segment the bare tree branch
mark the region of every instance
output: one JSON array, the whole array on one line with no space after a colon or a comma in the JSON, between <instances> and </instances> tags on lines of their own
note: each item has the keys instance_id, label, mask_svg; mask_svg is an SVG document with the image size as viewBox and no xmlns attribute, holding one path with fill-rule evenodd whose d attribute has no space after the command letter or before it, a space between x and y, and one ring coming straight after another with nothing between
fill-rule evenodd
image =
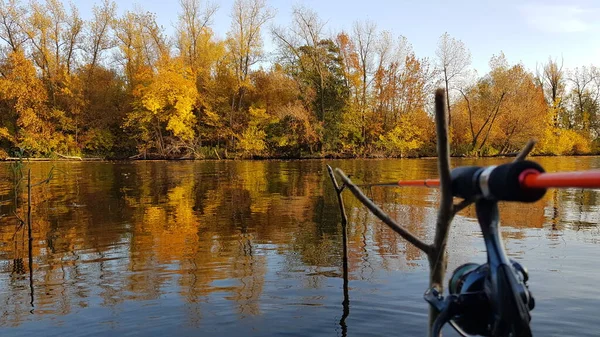
<instances>
[{"instance_id":1,"label":"bare tree branch","mask_svg":"<svg viewBox=\"0 0 600 337\"><path fill-rule=\"evenodd\" d=\"M372 212L376 216L402 237L419 249L429 255L432 251L432 247L419 239L412 233L402 226L398 224L368 198L338 167L335 171L340 177L345 186L354 194L356 198Z\"/></svg>"},{"instance_id":2,"label":"bare tree branch","mask_svg":"<svg viewBox=\"0 0 600 337\"><path fill-rule=\"evenodd\" d=\"M467 68L471 63L471 54L463 42L452 37L446 32L439 38L438 47L436 51L438 69L441 73L443 82L445 86L445 90L449 124L451 124L451 117L449 92L455 85L455 77L460 77L466 72Z\"/></svg>"},{"instance_id":3,"label":"bare tree branch","mask_svg":"<svg viewBox=\"0 0 600 337\"><path fill-rule=\"evenodd\" d=\"M536 143L536 141L532 139L528 141L528 142L514 160L514 162L516 162L524 160L529 154L533 149Z\"/></svg>"},{"instance_id":4,"label":"bare tree branch","mask_svg":"<svg viewBox=\"0 0 600 337\"><path fill-rule=\"evenodd\" d=\"M456 215L457 213L471 205L471 204L475 202L475 200L469 199L465 199L463 200L457 204L455 204L454 203L452 213L453 211L453 215Z\"/></svg>"},{"instance_id":5,"label":"bare tree branch","mask_svg":"<svg viewBox=\"0 0 600 337\"><path fill-rule=\"evenodd\" d=\"M427 254L430 267L430 286L443 292L443 283L447 265L446 247L448 234L451 222L457 212L471 204L474 200L465 200L456 205L453 204L452 181L451 183L448 132L446 93L444 89L438 89L435 93L435 116L437 136L438 168L440 180L440 187L441 199L436 222L436 230L433 244L429 245L392 219L365 195L358 186L353 183L338 167L335 171L343 183L341 188L338 184L333 171L328 164L327 168L331 179L336 191L342 215L343 221L347 221L341 194L346 186L361 203L367 207L371 212L408 242ZM430 335L438 314L437 310L430 306ZM523 152L529 153L526 147Z\"/></svg>"},{"instance_id":6,"label":"bare tree branch","mask_svg":"<svg viewBox=\"0 0 600 337\"><path fill-rule=\"evenodd\" d=\"M435 114L437 137L438 167L440 182L441 201L437 220L436 233L434 244L435 249L438 250L445 247L445 243L449 225L452 219L453 196L451 186L449 150L448 135L448 126L446 112L445 89L437 89L435 95Z\"/></svg>"},{"instance_id":7,"label":"bare tree branch","mask_svg":"<svg viewBox=\"0 0 600 337\"><path fill-rule=\"evenodd\" d=\"M438 169L440 181L440 202L436 224L436 231L433 245L428 257L430 268L430 287L434 287L441 292L443 291L443 283L447 265L446 247L449 228L455 213L454 212L453 197L451 185L448 131L447 108L446 95L445 90L440 88L435 91L435 117L437 137ZM432 334L434 323L439 313L436 309L430 306L429 319L429 334Z\"/></svg>"}]
</instances>

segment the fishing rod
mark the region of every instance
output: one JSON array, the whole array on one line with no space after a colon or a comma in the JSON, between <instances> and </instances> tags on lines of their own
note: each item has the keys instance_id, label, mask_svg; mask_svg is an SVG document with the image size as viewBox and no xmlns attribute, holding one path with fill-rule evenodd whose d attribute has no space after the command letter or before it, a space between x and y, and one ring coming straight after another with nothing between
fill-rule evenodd
<instances>
[{"instance_id":1,"label":"fishing rod","mask_svg":"<svg viewBox=\"0 0 600 337\"><path fill-rule=\"evenodd\" d=\"M532 336L530 325L531 316L530 312L535 306L535 301L528 287L529 274L526 268L519 263L508 258L501 238L498 203L502 201L531 203L540 200L545 194L548 188L600 188L600 170L572 172L548 173L536 162L524 160L501 165L484 167L475 166L459 167L451 171L451 189L453 197L458 197L475 202L476 213L486 248L487 262L483 264L467 263L455 269L449 281L449 294L444 296L435 288L428 289L423 298L439 313L432 327L432 336L440 336L444 325L449 324L462 336L476 335L505 337L512 336ZM406 186L435 188L440 186L440 179L425 179L423 180L402 180L390 183L367 184L358 186Z\"/></svg>"},{"instance_id":2,"label":"fishing rod","mask_svg":"<svg viewBox=\"0 0 600 337\"><path fill-rule=\"evenodd\" d=\"M600 170L582 171L547 173L542 173L535 171L525 172L524 176L519 178L522 188L600 188ZM387 187L428 187L432 188L439 187L440 183L440 179L418 179L414 180L401 180L392 182L363 184L358 184L357 187L372 187L376 186ZM497 166L491 166L492 169Z\"/></svg>"}]
</instances>

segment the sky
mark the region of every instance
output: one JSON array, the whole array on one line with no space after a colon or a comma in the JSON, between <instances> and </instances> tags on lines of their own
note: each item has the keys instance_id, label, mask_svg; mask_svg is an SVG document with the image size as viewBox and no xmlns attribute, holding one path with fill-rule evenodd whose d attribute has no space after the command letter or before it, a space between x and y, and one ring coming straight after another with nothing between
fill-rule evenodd
<instances>
[{"instance_id":1,"label":"sky","mask_svg":"<svg viewBox=\"0 0 600 337\"><path fill-rule=\"evenodd\" d=\"M472 55L472 66L481 76L489 71L488 63L492 55L503 52L510 64L521 62L532 72L550 57L559 61L563 60L566 68L593 64L600 65L600 20L595 19L600 15L600 1L590 0L555 1L551 0L513 0L495 1L473 0L327 0L266 0L276 11L276 16L269 25L286 26L291 22L292 7L299 4L314 9L327 24L327 32L335 33L342 30L351 31L353 21L367 19L376 23L379 30L388 30L397 35L404 35L412 45L417 56L434 58L439 37L445 32L464 42ZM179 10L178 0L116 0L119 13L134 9L136 5L156 14L159 22L168 33L173 33ZM220 7L214 19L213 29L219 37L224 38L230 27L230 12L234 0L215 0ZM84 18L89 18L94 0L73 0ZM272 51L274 46L268 27L262 32L266 51Z\"/></svg>"}]
</instances>

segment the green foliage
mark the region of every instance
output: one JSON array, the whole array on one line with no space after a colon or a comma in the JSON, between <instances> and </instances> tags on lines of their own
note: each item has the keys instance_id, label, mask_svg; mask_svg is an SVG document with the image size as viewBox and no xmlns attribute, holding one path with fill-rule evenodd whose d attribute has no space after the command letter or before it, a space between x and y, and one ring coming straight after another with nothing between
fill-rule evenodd
<instances>
[{"instance_id":1,"label":"green foliage","mask_svg":"<svg viewBox=\"0 0 600 337\"><path fill-rule=\"evenodd\" d=\"M99 129L95 128L89 130L85 135L83 142L84 146L84 150L87 152L99 154L109 154L114 145L115 139L113 133L106 129Z\"/></svg>"},{"instance_id":2,"label":"green foliage","mask_svg":"<svg viewBox=\"0 0 600 337\"><path fill-rule=\"evenodd\" d=\"M363 144L365 140L362 133L361 113L356 109L350 107L342 114L342 120L340 124L340 152L355 155L359 153L361 144Z\"/></svg>"}]
</instances>

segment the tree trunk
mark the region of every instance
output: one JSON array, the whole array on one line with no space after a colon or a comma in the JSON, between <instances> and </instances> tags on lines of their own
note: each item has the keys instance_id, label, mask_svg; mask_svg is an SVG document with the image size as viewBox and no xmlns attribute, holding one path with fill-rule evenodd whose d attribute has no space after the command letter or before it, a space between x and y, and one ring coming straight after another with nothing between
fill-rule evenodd
<instances>
[{"instance_id":1,"label":"tree trunk","mask_svg":"<svg viewBox=\"0 0 600 337\"><path fill-rule=\"evenodd\" d=\"M448 126L450 130L451 128L451 112L449 96L449 81L447 77L446 70L444 70L445 86L446 101L448 118Z\"/></svg>"}]
</instances>

